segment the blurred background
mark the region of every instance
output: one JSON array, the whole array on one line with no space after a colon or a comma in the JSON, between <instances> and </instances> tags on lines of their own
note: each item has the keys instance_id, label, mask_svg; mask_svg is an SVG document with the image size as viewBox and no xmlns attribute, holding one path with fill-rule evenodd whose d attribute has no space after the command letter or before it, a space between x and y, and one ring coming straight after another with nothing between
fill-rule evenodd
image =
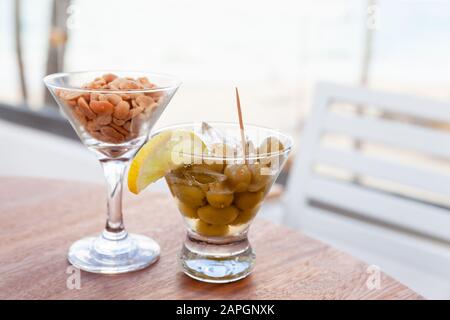
<instances>
[{"instance_id":1,"label":"blurred background","mask_svg":"<svg viewBox=\"0 0 450 320\"><path fill-rule=\"evenodd\" d=\"M450 0L283 0L278 2L262 0L197 1L99 0L0 0L0 174L72 179L102 182L102 174L92 155L82 147L45 89L42 79L48 73L97 69L142 70L176 74L183 84L155 128L180 122L206 120L236 121L234 87L239 85L245 122L276 128L292 135L298 146L280 178L273 203L266 204L262 216L277 222L296 225L283 218L285 210L281 205L289 201L282 196L286 187L293 194L302 192L301 184L295 183L304 177L293 172L303 137L302 133L312 111L317 84L324 81L381 92L393 93L438 102L444 119L450 115L445 108L450 101ZM393 262L393 257L406 250L401 246L387 255L382 251L354 245L360 239L356 234L345 243L338 237L328 237L304 223L303 230L354 254L368 262L374 262L387 272L427 297L450 298L450 292L450 225L448 216L439 221L443 229L439 235L420 234L417 246L411 246L405 259ZM428 161L428 168L441 168L441 178L449 174L449 159L439 159L439 165L431 155L400 157L401 165L410 166ZM448 214L450 195L445 193L438 198L410 192L407 196L438 207L442 216ZM427 126L448 134L449 123L428 122ZM433 255L421 254L422 240L431 248ZM426 268L409 268L419 260L426 264ZM405 123L415 122L409 117L393 117ZM403 242L414 243L406 239L418 230L410 230ZM428 267L433 264L443 266L439 271ZM383 159L389 152L385 150L380 153ZM384 221L386 225L404 226ZM361 185L360 178L351 182ZM165 189L161 184L153 189Z\"/></svg>"},{"instance_id":2,"label":"blurred background","mask_svg":"<svg viewBox=\"0 0 450 320\"><path fill-rule=\"evenodd\" d=\"M190 1L156 1L134 0L127 3L117 0L0 0L0 58L1 76L0 102L9 105L26 105L35 111L55 103L47 98L41 77L50 72L98 69L129 69L158 71L178 75L184 84L159 122L160 126L176 122L202 119L235 121L233 85L240 85L247 122L274 127L294 134L298 133L305 115L309 111L312 89L317 80L335 80L343 83L368 85L372 87L449 99L450 72L448 39L450 24L450 2L445 0L333 0L284 0L276 5L271 1L223 1L219 3L204 0Z\"/></svg>"}]
</instances>

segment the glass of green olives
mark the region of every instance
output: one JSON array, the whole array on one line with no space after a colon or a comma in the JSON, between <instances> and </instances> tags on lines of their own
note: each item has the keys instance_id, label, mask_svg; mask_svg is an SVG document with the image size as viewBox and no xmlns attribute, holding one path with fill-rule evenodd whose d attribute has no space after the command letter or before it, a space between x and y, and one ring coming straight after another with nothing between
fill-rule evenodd
<instances>
[{"instance_id":1,"label":"glass of green olives","mask_svg":"<svg viewBox=\"0 0 450 320\"><path fill-rule=\"evenodd\" d=\"M278 131L250 125L245 126L246 144L240 143L240 129L237 124L227 123L209 123L207 131L214 130L213 134L206 132L204 122L169 127L162 130L183 130L192 132L205 142L201 151L183 150L183 162L168 173L165 178L187 228L187 236L179 256L183 270L188 276L201 281L217 283L225 283L242 279L252 272L255 261L255 255L248 240L249 226L255 217L272 185L278 176L292 148L292 138Z\"/></svg>"}]
</instances>

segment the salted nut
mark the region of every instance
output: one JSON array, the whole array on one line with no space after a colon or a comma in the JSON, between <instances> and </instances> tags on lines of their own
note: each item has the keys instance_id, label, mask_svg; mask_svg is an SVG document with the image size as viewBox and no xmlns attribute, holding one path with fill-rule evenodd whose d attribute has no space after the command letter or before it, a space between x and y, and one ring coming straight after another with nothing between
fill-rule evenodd
<instances>
[{"instance_id":1,"label":"salted nut","mask_svg":"<svg viewBox=\"0 0 450 320\"><path fill-rule=\"evenodd\" d=\"M108 143L122 143L138 137L143 126L162 102L163 96L162 92L142 92L141 90L156 88L156 85L150 82L148 78L144 77L135 79L128 77L119 77L113 74L106 74L85 85L81 88L87 90L92 90L90 93L82 90L57 90L56 95L70 110L81 127L89 134L96 139ZM138 92L133 92L133 90L138 90Z\"/></svg>"}]
</instances>

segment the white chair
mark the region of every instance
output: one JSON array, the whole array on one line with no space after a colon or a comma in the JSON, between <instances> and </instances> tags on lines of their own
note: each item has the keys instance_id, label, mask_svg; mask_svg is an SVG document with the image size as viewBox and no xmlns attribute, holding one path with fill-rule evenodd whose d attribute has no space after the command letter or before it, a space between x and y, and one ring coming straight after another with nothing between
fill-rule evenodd
<instances>
[{"instance_id":1,"label":"white chair","mask_svg":"<svg viewBox=\"0 0 450 320\"><path fill-rule=\"evenodd\" d=\"M450 104L420 98L325 83L317 85L312 111L306 123L288 184L284 201L286 206L284 222L326 242L330 243L372 264L378 265L382 270L428 298L450 298L450 212L448 208L450 201Z\"/></svg>"}]
</instances>

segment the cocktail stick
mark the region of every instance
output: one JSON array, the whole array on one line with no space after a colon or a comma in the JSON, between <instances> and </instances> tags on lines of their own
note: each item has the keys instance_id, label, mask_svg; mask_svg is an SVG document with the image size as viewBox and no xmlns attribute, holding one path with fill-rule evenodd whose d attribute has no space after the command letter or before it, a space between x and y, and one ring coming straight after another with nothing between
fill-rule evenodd
<instances>
[{"instance_id":1,"label":"cocktail stick","mask_svg":"<svg viewBox=\"0 0 450 320\"><path fill-rule=\"evenodd\" d=\"M246 156L247 152L246 151L246 144L244 127L242 115L240 100L238 89L239 88L235 87L236 99L238 115L239 119L240 131L241 135L241 139L243 154L244 161L245 165L247 163Z\"/></svg>"}]
</instances>

